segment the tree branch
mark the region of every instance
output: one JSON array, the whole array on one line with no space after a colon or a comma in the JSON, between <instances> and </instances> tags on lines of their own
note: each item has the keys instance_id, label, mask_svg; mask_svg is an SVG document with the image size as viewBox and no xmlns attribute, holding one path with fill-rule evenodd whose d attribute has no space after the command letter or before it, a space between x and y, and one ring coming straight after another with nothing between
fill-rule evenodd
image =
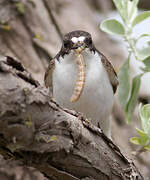
<instances>
[{"instance_id":1,"label":"tree branch","mask_svg":"<svg viewBox=\"0 0 150 180\"><path fill-rule=\"evenodd\" d=\"M120 151L118 147L101 132L101 130L93 125L80 114L73 111L62 108L55 102L50 102L47 90L39 85L24 68L19 62L9 57L1 57L0 62L0 95L1 99L0 104L0 148L3 149L3 156L7 158L10 151L12 156L25 164L29 166L35 167L42 172L47 175L50 179L75 180L84 178L88 178L97 180L102 179L120 180L121 179L132 179L137 178L140 180L143 178L136 168L134 164L125 157Z\"/></svg>"}]
</instances>

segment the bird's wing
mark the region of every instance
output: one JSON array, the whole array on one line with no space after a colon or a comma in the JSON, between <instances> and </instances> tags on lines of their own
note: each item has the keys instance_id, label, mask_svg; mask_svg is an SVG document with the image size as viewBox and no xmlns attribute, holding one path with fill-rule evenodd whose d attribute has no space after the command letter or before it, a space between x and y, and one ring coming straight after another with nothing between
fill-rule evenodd
<instances>
[{"instance_id":1,"label":"bird's wing","mask_svg":"<svg viewBox=\"0 0 150 180\"><path fill-rule=\"evenodd\" d=\"M101 60L106 70L111 84L113 88L113 92L115 93L117 89L118 84L119 84L118 80L117 75L112 65L104 55L100 53L101 57Z\"/></svg>"},{"instance_id":2,"label":"bird's wing","mask_svg":"<svg viewBox=\"0 0 150 180\"><path fill-rule=\"evenodd\" d=\"M53 96L53 92L52 77L53 71L55 67L55 59L52 59L50 62L48 67L45 73L44 79L45 85L48 89L49 86L50 93L51 98Z\"/></svg>"}]
</instances>

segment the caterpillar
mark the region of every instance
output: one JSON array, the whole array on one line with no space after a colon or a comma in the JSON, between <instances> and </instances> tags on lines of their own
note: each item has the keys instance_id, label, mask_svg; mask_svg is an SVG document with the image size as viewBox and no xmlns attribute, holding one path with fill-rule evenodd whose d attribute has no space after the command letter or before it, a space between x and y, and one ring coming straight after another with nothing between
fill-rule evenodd
<instances>
[{"instance_id":1,"label":"caterpillar","mask_svg":"<svg viewBox=\"0 0 150 180\"><path fill-rule=\"evenodd\" d=\"M74 88L73 93L70 99L71 102L76 102L80 97L84 87L85 83L85 64L84 59L81 53L79 52L77 55L77 59L76 64L77 62L78 71L77 80Z\"/></svg>"}]
</instances>

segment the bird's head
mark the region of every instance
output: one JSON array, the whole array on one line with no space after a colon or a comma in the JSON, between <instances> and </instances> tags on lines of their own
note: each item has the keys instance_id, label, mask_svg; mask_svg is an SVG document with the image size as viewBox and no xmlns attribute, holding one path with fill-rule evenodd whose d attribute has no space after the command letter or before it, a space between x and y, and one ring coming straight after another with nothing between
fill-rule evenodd
<instances>
[{"instance_id":1,"label":"bird's head","mask_svg":"<svg viewBox=\"0 0 150 180\"><path fill-rule=\"evenodd\" d=\"M74 51L78 53L79 53L86 49L93 50L94 45L93 44L91 35L87 32L79 30L75 31L74 31L67 33L68 34L64 35L62 48L66 53L68 53L73 50Z\"/></svg>"}]
</instances>

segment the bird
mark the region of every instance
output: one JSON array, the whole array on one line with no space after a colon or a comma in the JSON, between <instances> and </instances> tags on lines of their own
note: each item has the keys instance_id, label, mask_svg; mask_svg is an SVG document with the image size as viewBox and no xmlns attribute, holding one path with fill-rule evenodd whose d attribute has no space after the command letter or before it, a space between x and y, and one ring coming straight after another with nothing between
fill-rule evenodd
<instances>
[{"instance_id":1,"label":"bird","mask_svg":"<svg viewBox=\"0 0 150 180\"><path fill-rule=\"evenodd\" d=\"M45 85L49 90L51 99L54 98L57 103L66 108L74 110L83 114L92 124L101 128L103 132L107 137L111 138L111 120L110 115L111 115L114 102L114 95L117 89L118 84L118 80L117 75L112 65L108 60L101 52L97 50L92 39L91 34L85 31L81 30L77 30L65 34L62 41L62 45L59 51L54 58L52 58L46 71L44 77Z\"/></svg>"}]
</instances>

